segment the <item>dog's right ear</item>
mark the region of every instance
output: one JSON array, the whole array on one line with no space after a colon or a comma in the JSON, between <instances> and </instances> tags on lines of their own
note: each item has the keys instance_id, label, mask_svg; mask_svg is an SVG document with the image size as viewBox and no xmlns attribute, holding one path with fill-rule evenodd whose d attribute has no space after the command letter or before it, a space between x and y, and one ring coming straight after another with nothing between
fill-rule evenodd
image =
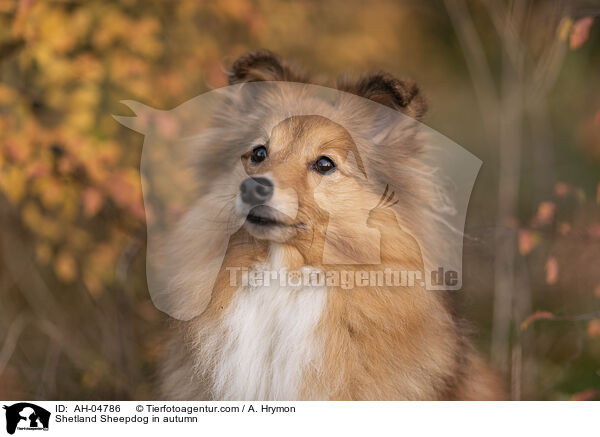
<instances>
[{"instance_id":1,"label":"dog's right ear","mask_svg":"<svg viewBox=\"0 0 600 437\"><path fill-rule=\"evenodd\" d=\"M375 102L397 110L417 120L421 120L427 110L427 103L421 92L413 80L407 79L401 80L387 73L381 72L364 76L354 83L345 78L338 79L338 89L347 92L369 99Z\"/></svg>"},{"instance_id":2,"label":"dog's right ear","mask_svg":"<svg viewBox=\"0 0 600 437\"><path fill-rule=\"evenodd\" d=\"M308 82L308 76L285 61L281 60L276 54L262 48L261 50L251 51L244 54L233 63L232 68L228 75L229 85L246 82L273 81Z\"/></svg>"}]
</instances>

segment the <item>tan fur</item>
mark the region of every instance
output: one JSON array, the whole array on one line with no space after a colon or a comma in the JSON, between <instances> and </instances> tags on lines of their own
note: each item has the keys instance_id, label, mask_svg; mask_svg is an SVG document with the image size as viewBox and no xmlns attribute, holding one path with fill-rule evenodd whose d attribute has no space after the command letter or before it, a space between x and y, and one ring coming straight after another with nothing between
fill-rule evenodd
<instances>
[{"instance_id":1,"label":"tan fur","mask_svg":"<svg viewBox=\"0 0 600 437\"><path fill-rule=\"evenodd\" d=\"M321 354L304 368L298 398L338 400L477 400L503 399L504 395L499 379L472 348L462 321L452 310L451 295L442 291L427 291L420 285L398 288L382 286L356 287L349 291L336 287L328 287L325 307L317 328L317 340ZM326 230L334 237L330 250L342 256L350 254L354 257L381 257L380 269L391 268L423 271L424 255L415 237L419 226L427 226L418 208L408 208L399 216L386 209L375 209L369 215L367 225L382 236L380 241L358 245L349 244L349 239L363 218L353 215L368 203L376 203L380 194L355 181L362 180L360 156L381 154L381 161L389 160L386 150L369 150L357 155L354 140L343 127L321 116L295 116L278 123L270 133L269 160L258 168L247 163L248 154L242 156L248 176L270 174L279 189L292 187L298 195L298 212L296 217L288 218L289 232L284 242L277 245L286 267L293 269L309 266L324 270L335 269L353 271L372 270L374 266L358 264L327 265L322 262ZM209 399L215 396L210 387L215 370L215 352L219 349L217 332L228 335L222 321L238 290L230 285L227 267L251 267L266 262L274 243L266 239L256 238L243 227L230 240L224 262L204 313L188 322L180 322L174 331L163 373L163 392L165 397L177 399ZM355 88L346 83L342 88L395 108L417 118L424 112L426 106L413 82L407 84L385 75L372 82L364 78ZM231 83L259 80L306 80L306 76L296 74L269 52L262 51L246 55L237 61L231 74ZM335 183L324 184L323 177L310 170L308 164L323 154L334 157L338 167ZM320 206L315 193L341 207L345 220L330 224L330 214ZM416 180L403 180L405 196L428 196L428 186ZM418 140L409 143L413 150L402 157L402 166L419 166L415 156ZM388 179L398 178L392 174L385 174Z\"/></svg>"}]
</instances>

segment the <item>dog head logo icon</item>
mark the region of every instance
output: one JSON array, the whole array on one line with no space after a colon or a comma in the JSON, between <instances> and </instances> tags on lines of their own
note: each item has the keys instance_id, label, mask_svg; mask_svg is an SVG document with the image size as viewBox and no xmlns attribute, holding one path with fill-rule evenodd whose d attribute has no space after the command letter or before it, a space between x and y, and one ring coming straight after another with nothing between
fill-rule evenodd
<instances>
[{"instance_id":1,"label":"dog head logo icon","mask_svg":"<svg viewBox=\"0 0 600 437\"><path fill-rule=\"evenodd\" d=\"M6 429L9 434L14 434L17 429L22 430L47 430L49 426L49 422L51 414L50 412L43 408L31 403L22 402L8 406L4 406L6 418Z\"/></svg>"}]
</instances>

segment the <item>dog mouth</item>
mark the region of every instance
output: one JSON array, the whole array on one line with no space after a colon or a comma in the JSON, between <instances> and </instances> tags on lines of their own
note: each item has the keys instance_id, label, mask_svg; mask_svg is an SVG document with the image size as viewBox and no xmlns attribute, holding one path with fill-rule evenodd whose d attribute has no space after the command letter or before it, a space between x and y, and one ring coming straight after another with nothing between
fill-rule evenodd
<instances>
[{"instance_id":1,"label":"dog mouth","mask_svg":"<svg viewBox=\"0 0 600 437\"><path fill-rule=\"evenodd\" d=\"M272 208L267 206L261 205L263 206L258 206L251 209L246 218L246 222L262 227L266 227L285 226L287 225L278 219L279 214Z\"/></svg>"}]
</instances>

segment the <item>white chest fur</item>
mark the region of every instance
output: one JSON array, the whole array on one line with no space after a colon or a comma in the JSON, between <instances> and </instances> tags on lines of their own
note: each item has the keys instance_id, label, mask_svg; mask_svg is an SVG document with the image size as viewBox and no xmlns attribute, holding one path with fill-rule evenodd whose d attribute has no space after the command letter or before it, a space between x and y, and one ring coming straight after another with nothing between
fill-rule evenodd
<instances>
[{"instance_id":1,"label":"white chest fur","mask_svg":"<svg viewBox=\"0 0 600 437\"><path fill-rule=\"evenodd\" d=\"M312 367L319 368L323 343L317 328L326 303L326 288L322 287L280 285L279 279L260 286L245 286L238 289L230 305L226 310L217 329L206 338L212 363L210 370L213 396L217 399L228 400L293 400L299 397L304 372Z\"/></svg>"}]
</instances>

